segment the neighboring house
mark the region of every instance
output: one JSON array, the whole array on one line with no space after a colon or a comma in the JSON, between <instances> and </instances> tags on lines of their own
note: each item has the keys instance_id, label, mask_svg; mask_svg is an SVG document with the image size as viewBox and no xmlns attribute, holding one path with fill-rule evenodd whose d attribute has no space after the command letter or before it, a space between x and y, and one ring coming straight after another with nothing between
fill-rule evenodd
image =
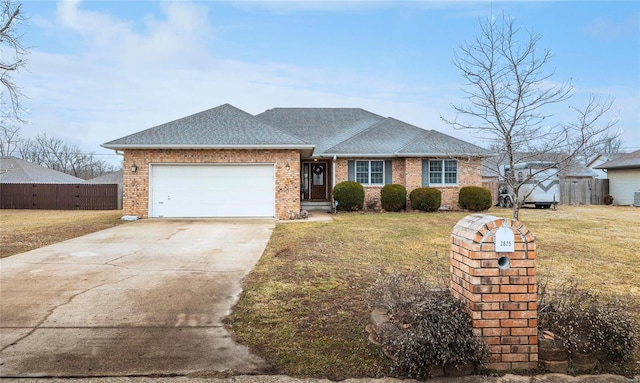
<instances>
[{"instance_id":1,"label":"neighboring house","mask_svg":"<svg viewBox=\"0 0 640 383\"><path fill-rule=\"evenodd\" d=\"M0 207L4 209L39 209L62 210L106 210L117 209L117 189L116 185L90 184L85 180L14 157L0 157Z\"/></svg>"},{"instance_id":2,"label":"neighboring house","mask_svg":"<svg viewBox=\"0 0 640 383\"><path fill-rule=\"evenodd\" d=\"M392 118L386 118L358 108L274 108L254 116L231 105L227 104L104 143L103 147L124 152L124 214L142 217L273 217L287 219L299 213L300 209L332 209L332 187L341 181L354 180L365 186L367 200L379 199L382 186L390 183L403 184L409 191L422 186L438 187L443 193L442 206L448 208L456 208L459 189L468 185L481 186L481 159L488 154L483 148L432 130L425 130Z\"/></svg>"},{"instance_id":3,"label":"neighboring house","mask_svg":"<svg viewBox=\"0 0 640 383\"><path fill-rule=\"evenodd\" d=\"M82 184L87 182L80 178L35 164L15 157L0 157L0 184Z\"/></svg>"},{"instance_id":4,"label":"neighboring house","mask_svg":"<svg viewBox=\"0 0 640 383\"><path fill-rule=\"evenodd\" d=\"M602 169L606 171L609 182L609 192L614 198L613 203L616 205L630 205L636 203L636 193L640 193L640 149L631 153L620 156L595 167L597 169Z\"/></svg>"},{"instance_id":5,"label":"neighboring house","mask_svg":"<svg viewBox=\"0 0 640 383\"><path fill-rule=\"evenodd\" d=\"M87 180L87 183L96 184L118 184L118 209L122 209L123 180L123 170L119 170L112 172L106 173L102 175L92 179Z\"/></svg>"},{"instance_id":6,"label":"neighboring house","mask_svg":"<svg viewBox=\"0 0 640 383\"><path fill-rule=\"evenodd\" d=\"M592 160L588 162L586 166L590 169L596 174L596 178L601 179L607 179L607 174L604 169L597 168L598 166L615 159L625 154L626 153L608 154L601 153L595 156Z\"/></svg>"},{"instance_id":7,"label":"neighboring house","mask_svg":"<svg viewBox=\"0 0 640 383\"><path fill-rule=\"evenodd\" d=\"M58 189L69 188L79 184L86 184L85 180L51 169L14 157L0 157L0 208L7 209L56 209L64 204L68 199L58 197Z\"/></svg>"}]
</instances>

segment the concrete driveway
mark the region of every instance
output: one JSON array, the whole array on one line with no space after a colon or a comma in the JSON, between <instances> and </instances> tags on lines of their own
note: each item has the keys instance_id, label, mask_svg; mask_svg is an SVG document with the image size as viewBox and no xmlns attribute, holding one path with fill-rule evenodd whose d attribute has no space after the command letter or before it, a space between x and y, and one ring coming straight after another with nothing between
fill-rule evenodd
<instances>
[{"instance_id":1,"label":"concrete driveway","mask_svg":"<svg viewBox=\"0 0 640 383\"><path fill-rule=\"evenodd\" d=\"M275 224L275 220L141 220L0 260L0 377L60 377L211 373L226 372L253 374L268 371L267 363L233 341L221 323L237 300L243 279L261 256Z\"/></svg>"}]
</instances>

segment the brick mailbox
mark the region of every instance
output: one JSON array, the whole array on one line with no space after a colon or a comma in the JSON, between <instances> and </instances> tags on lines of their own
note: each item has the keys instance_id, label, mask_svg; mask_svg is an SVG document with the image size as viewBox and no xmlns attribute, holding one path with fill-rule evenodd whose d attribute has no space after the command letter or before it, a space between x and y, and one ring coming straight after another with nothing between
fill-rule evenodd
<instances>
[{"instance_id":1,"label":"brick mailbox","mask_svg":"<svg viewBox=\"0 0 640 383\"><path fill-rule=\"evenodd\" d=\"M535 236L522 224L518 221L480 214L466 216L454 226L451 238L451 251L450 264L452 293L459 299L468 304L472 318L473 331L489 346L490 357L489 368L497 370L524 369L535 369L538 365L537 311L536 256Z\"/></svg>"}]
</instances>

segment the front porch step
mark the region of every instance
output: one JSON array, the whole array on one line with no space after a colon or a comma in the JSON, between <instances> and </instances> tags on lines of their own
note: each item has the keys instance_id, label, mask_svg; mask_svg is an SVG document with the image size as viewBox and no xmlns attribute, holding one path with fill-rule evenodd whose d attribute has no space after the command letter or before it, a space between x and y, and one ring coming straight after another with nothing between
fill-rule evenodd
<instances>
[{"instance_id":1,"label":"front porch step","mask_svg":"<svg viewBox=\"0 0 640 383\"><path fill-rule=\"evenodd\" d=\"M302 210L313 211L325 211L329 212L333 210L333 209L332 205L330 201L322 201L318 202L314 201L301 201L301 208Z\"/></svg>"}]
</instances>

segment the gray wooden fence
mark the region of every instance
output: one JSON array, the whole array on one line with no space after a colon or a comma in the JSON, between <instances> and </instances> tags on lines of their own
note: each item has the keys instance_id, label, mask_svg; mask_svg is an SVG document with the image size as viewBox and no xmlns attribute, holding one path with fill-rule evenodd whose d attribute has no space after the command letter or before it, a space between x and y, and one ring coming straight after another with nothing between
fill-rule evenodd
<instances>
[{"instance_id":1,"label":"gray wooden fence","mask_svg":"<svg viewBox=\"0 0 640 383\"><path fill-rule=\"evenodd\" d=\"M0 184L0 209L37 209L60 210L118 210L118 184Z\"/></svg>"},{"instance_id":2,"label":"gray wooden fence","mask_svg":"<svg viewBox=\"0 0 640 383\"><path fill-rule=\"evenodd\" d=\"M603 204L603 199L605 195L609 194L609 179L569 179L560 179L560 203L563 204L599 205Z\"/></svg>"}]
</instances>

